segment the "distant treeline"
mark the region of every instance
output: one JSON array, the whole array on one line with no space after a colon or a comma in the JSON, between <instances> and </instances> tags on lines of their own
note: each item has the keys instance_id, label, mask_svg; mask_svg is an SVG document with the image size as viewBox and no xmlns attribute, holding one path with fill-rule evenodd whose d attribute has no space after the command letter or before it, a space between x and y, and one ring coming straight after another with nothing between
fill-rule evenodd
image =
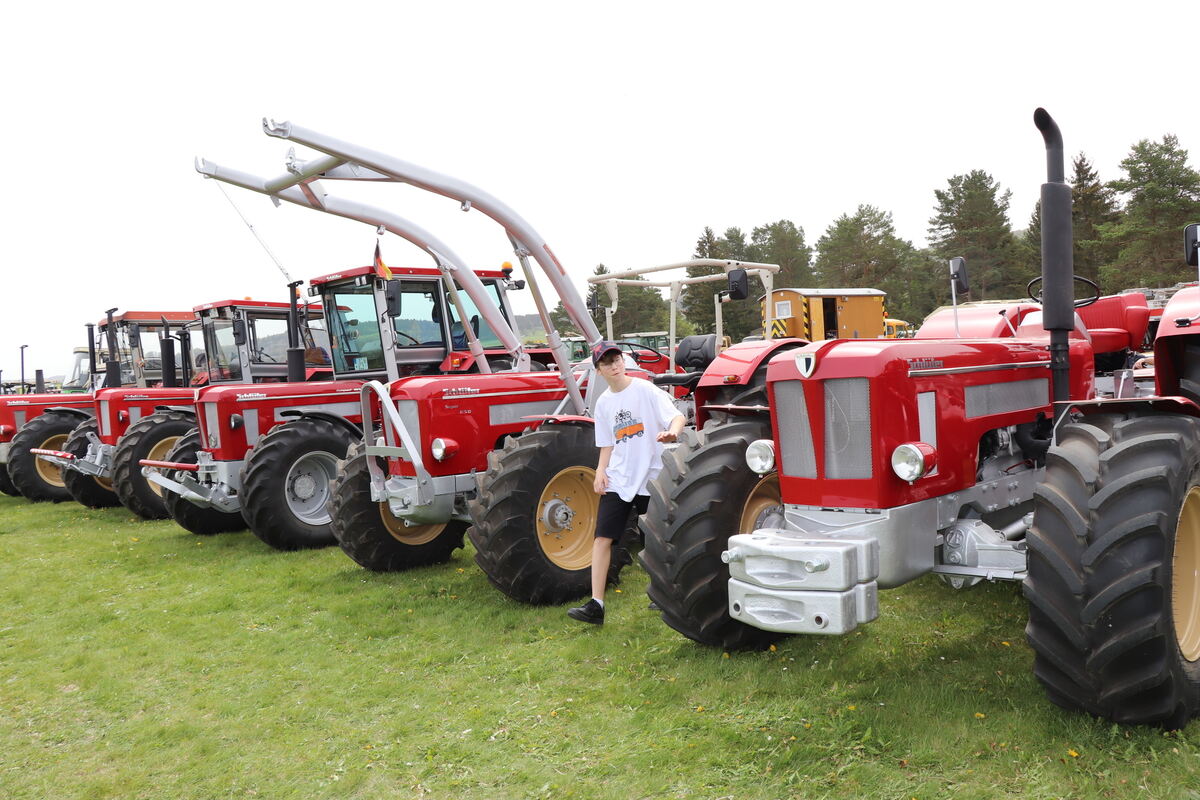
<instances>
[{"instance_id":1,"label":"distant treeline","mask_svg":"<svg viewBox=\"0 0 1200 800\"><path fill-rule=\"evenodd\" d=\"M840 216L810 245L802 227L786 219L753 228L748 236L741 228L729 227L720 236L706 226L694 245L693 256L780 264L775 287L872 287L886 291L888 315L918 324L932 309L949 302L947 259L965 256L972 286L970 301L1024 297L1027 282L1040 274L1040 207L1032 209L1026 229L1014 231L1008 220L1011 193L982 169L949 178L944 189L936 189L926 248L919 248L896 235L891 212L867 204ZM1188 165L1188 154L1172 134L1158 141L1140 140L1120 164L1123 177L1103 182L1083 152L1073 160L1073 228L1075 274L1097 281L1105 294L1136 287L1161 287L1197 278L1183 260L1182 228L1200 220L1200 173ZM622 287L613 333L667 329L669 305L654 288ZM712 331L715 317L711 283L683 290L681 333ZM726 333L735 341L760 329L757 302L727 303L722 310ZM553 314L563 335L575 330L560 305ZM604 313L592 312L603 333ZM595 274L608 271L600 264Z\"/></svg>"}]
</instances>

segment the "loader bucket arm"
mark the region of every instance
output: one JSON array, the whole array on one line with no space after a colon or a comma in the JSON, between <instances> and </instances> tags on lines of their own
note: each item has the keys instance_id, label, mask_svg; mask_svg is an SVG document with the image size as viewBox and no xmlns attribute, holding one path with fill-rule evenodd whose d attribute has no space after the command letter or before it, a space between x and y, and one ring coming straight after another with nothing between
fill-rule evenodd
<instances>
[{"instance_id":1,"label":"loader bucket arm","mask_svg":"<svg viewBox=\"0 0 1200 800\"><path fill-rule=\"evenodd\" d=\"M270 180L249 173L219 165L198 157L194 168L207 177L257 192L304 207L361 222L377 228L381 227L409 241L430 255L444 275L458 282L475 302L480 312L515 361L528 358L508 323L494 305L482 283L472 270L468 269L449 247L432 234L416 224L394 213L355 201L328 194L321 186L313 187L312 176L307 168ZM331 169L342 163L336 159L322 159L304 166L315 164L322 169ZM477 341L472 343L472 350L479 346ZM475 357L482 360L482 349Z\"/></svg>"}]
</instances>

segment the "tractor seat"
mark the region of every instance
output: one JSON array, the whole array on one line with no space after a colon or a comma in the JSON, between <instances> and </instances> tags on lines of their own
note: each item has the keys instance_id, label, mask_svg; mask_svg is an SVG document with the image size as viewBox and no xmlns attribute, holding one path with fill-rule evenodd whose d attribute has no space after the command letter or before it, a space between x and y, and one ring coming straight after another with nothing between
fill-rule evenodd
<instances>
[{"instance_id":1,"label":"tractor seat","mask_svg":"<svg viewBox=\"0 0 1200 800\"><path fill-rule=\"evenodd\" d=\"M656 374L651 376L652 381L656 386L685 387L690 391L693 390L703 375L703 371L693 371L695 372L671 373Z\"/></svg>"},{"instance_id":2,"label":"tractor seat","mask_svg":"<svg viewBox=\"0 0 1200 800\"><path fill-rule=\"evenodd\" d=\"M675 363L689 372L694 371L702 371L715 360L717 353L717 340L715 334L687 336L680 340L676 349L675 358Z\"/></svg>"}]
</instances>

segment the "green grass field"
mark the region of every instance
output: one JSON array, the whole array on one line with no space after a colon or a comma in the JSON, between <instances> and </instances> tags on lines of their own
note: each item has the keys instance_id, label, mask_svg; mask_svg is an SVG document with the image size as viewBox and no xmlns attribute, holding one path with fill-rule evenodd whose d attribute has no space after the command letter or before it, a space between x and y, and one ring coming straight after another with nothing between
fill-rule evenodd
<instances>
[{"instance_id":1,"label":"green grass field","mask_svg":"<svg viewBox=\"0 0 1200 800\"><path fill-rule=\"evenodd\" d=\"M1177 733L1118 727L1052 707L1029 671L1032 657L1024 641L1025 608L1016 585L990 585L957 593L930 579L881 595L882 618L848 637L789 639L770 652L726 654L697 646L665 627L646 606L644 572L630 567L601 630L570 621L561 607L527 608L492 590L465 550L446 565L406 574L370 575L336 550L278 554L247 533L198 538L166 522L135 522L125 510L89 511L75 504L35 505L3 496L0 512L0 798L663 798L1200 797L1200 721Z\"/></svg>"}]
</instances>

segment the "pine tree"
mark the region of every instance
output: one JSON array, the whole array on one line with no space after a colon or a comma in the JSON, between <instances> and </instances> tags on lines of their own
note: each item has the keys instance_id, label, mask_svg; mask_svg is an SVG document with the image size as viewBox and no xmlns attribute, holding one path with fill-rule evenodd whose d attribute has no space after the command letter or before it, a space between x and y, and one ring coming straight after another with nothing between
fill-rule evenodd
<instances>
[{"instance_id":1,"label":"pine tree","mask_svg":"<svg viewBox=\"0 0 1200 800\"><path fill-rule=\"evenodd\" d=\"M1111 263L1102 266L1100 272L1104 287L1110 291L1139 286L1167 286L1183 280L1194 280L1195 273L1184 261L1180 244L1182 227L1200 217L1200 174L1187 164L1188 154L1173 135L1165 135L1161 142L1140 140L1120 165L1127 177L1109 182L1108 187L1126 198L1123 214L1115 221L1099 226L1099 240L1102 246L1111 247L1116 254Z\"/></svg>"},{"instance_id":2,"label":"pine tree","mask_svg":"<svg viewBox=\"0 0 1200 800\"><path fill-rule=\"evenodd\" d=\"M933 252L945 261L958 255L966 258L972 282L972 299L979 300L1018 296L1024 292L1016 241L1007 218L1011 195L1011 190L1001 191L997 182L983 170L976 170L949 178L947 190L935 190L936 204L935 214L930 220L929 234Z\"/></svg>"},{"instance_id":3,"label":"pine tree","mask_svg":"<svg viewBox=\"0 0 1200 800\"><path fill-rule=\"evenodd\" d=\"M1103 226L1116 222L1120 216L1113 190L1100 182L1098 175L1083 152L1074 159L1074 174L1071 180L1072 192L1073 262L1076 274L1100 283L1102 266L1110 262L1116 254L1111 245L1107 245L1101 240L1100 231ZM1104 287L1104 292L1115 291L1125 287Z\"/></svg>"}]
</instances>

